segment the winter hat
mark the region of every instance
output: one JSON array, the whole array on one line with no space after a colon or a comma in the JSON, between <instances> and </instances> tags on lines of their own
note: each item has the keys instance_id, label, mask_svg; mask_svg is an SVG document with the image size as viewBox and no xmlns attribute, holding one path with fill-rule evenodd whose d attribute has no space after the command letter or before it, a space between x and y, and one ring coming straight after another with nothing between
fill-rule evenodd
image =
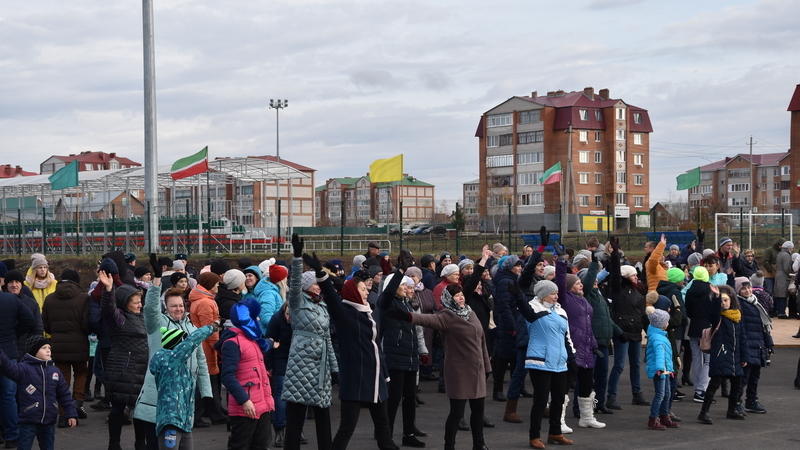
<instances>
[{"instance_id":1,"label":"winter hat","mask_svg":"<svg viewBox=\"0 0 800 450\"><path fill-rule=\"evenodd\" d=\"M114 291L116 306L119 308L124 308L131 297L137 294L141 294L141 292L138 288L125 284L115 287Z\"/></svg>"},{"instance_id":2,"label":"winter hat","mask_svg":"<svg viewBox=\"0 0 800 450\"><path fill-rule=\"evenodd\" d=\"M342 299L359 304L363 304L361 297L361 295L357 288L357 283L355 279L351 279L344 282L341 294Z\"/></svg>"},{"instance_id":3,"label":"winter hat","mask_svg":"<svg viewBox=\"0 0 800 450\"><path fill-rule=\"evenodd\" d=\"M667 270L666 275L669 282L674 283L679 283L685 280L685 276L684 271L676 267L674 267Z\"/></svg>"},{"instance_id":4,"label":"winter hat","mask_svg":"<svg viewBox=\"0 0 800 450\"><path fill-rule=\"evenodd\" d=\"M656 291L651 291L646 294L645 299L645 303L650 306L654 305L658 299L659 295Z\"/></svg>"},{"instance_id":5,"label":"winter hat","mask_svg":"<svg viewBox=\"0 0 800 450\"><path fill-rule=\"evenodd\" d=\"M405 275L409 277L416 277L421 279L422 277L422 273L420 269L416 267L410 267L406 270Z\"/></svg>"},{"instance_id":6,"label":"winter hat","mask_svg":"<svg viewBox=\"0 0 800 450\"><path fill-rule=\"evenodd\" d=\"M445 266L442 270L440 274L441 278L445 278L450 275L454 273L458 273L460 268L456 265L454 264L450 264Z\"/></svg>"},{"instance_id":7,"label":"winter hat","mask_svg":"<svg viewBox=\"0 0 800 450\"><path fill-rule=\"evenodd\" d=\"M698 265L694 268L693 273L693 277L694 279L699 281L708 282L709 280L709 274L706 268Z\"/></svg>"},{"instance_id":8,"label":"winter hat","mask_svg":"<svg viewBox=\"0 0 800 450\"><path fill-rule=\"evenodd\" d=\"M253 297L248 296L235 304L231 309L230 314L230 319L233 326L238 328L243 331L246 336L251 340L255 340L261 337L262 331L260 326L257 321L261 310L259 302Z\"/></svg>"},{"instance_id":9,"label":"winter hat","mask_svg":"<svg viewBox=\"0 0 800 450\"><path fill-rule=\"evenodd\" d=\"M62 281L71 281L77 283L75 284L80 284L80 277L78 272L73 269L66 269L61 273L61 277L60 277Z\"/></svg>"},{"instance_id":10,"label":"winter hat","mask_svg":"<svg viewBox=\"0 0 800 450\"><path fill-rule=\"evenodd\" d=\"M452 260L451 254L449 252L445 251L441 253L440 253L438 261L440 262L444 260L449 258Z\"/></svg>"},{"instance_id":11,"label":"winter hat","mask_svg":"<svg viewBox=\"0 0 800 450\"><path fill-rule=\"evenodd\" d=\"M334 266L335 266L336 270L344 270L342 262L340 259L333 259L328 262Z\"/></svg>"},{"instance_id":12,"label":"winter hat","mask_svg":"<svg viewBox=\"0 0 800 450\"><path fill-rule=\"evenodd\" d=\"M430 265L429 264L435 261L435 257L434 256L430 254L426 254L421 257L420 262L421 267L426 268Z\"/></svg>"},{"instance_id":13,"label":"winter hat","mask_svg":"<svg viewBox=\"0 0 800 450\"><path fill-rule=\"evenodd\" d=\"M161 266L172 267L173 264L173 260L168 257L164 256L158 258L158 264Z\"/></svg>"},{"instance_id":14,"label":"winter hat","mask_svg":"<svg viewBox=\"0 0 800 450\"><path fill-rule=\"evenodd\" d=\"M143 266L138 266L140 267L136 267L134 271L134 275L136 279L140 279L151 272L150 268Z\"/></svg>"},{"instance_id":15,"label":"winter hat","mask_svg":"<svg viewBox=\"0 0 800 450\"><path fill-rule=\"evenodd\" d=\"M366 259L367 258L363 255L358 255L353 258L353 267L360 269L363 267L363 264Z\"/></svg>"},{"instance_id":16,"label":"winter hat","mask_svg":"<svg viewBox=\"0 0 800 450\"><path fill-rule=\"evenodd\" d=\"M647 307L648 314L648 318L650 325L656 328L662 329L668 324L670 316L666 311L658 309L651 307Z\"/></svg>"},{"instance_id":17,"label":"winter hat","mask_svg":"<svg viewBox=\"0 0 800 450\"><path fill-rule=\"evenodd\" d=\"M221 276L231 269L226 260L220 259L215 259L210 265L211 272Z\"/></svg>"},{"instance_id":18,"label":"winter hat","mask_svg":"<svg viewBox=\"0 0 800 450\"><path fill-rule=\"evenodd\" d=\"M580 255L590 260L591 260L592 254L592 252L587 249L581 249L576 256Z\"/></svg>"},{"instance_id":19,"label":"winter hat","mask_svg":"<svg viewBox=\"0 0 800 450\"><path fill-rule=\"evenodd\" d=\"M51 345L51 341L48 339L40 335L36 335L29 337L26 343L26 352L30 355L35 357L39 350L45 345Z\"/></svg>"},{"instance_id":20,"label":"winter hat","mask_svg":"<svg viewBox=\"0 0 800 450\"><path fill-rule=\"evenodd\" d=\"M223 282L229 291L237 288L244 283L246 278L243 272L237 269L232 269L227 271L223 277Z\"/></svg>"},{"instance_id":21,"label":"winter hat","mask_svg":"<svg viewBox=\"0 0 800 450\"><path fill-rule=\"evenodd\" d=\"M136 256L135 253L129 252L124 254L124 258L126 263L130 263L135 261L136 260Z\"/></svg>"},{"instance_id":22,"label":"winter hat","mask_svg":"<svg viewBox=\"0 0 800 450\"><path fill-rule=\"evenodd\" d=\"M168 329L165 327L160 327L161 337L161 344L164 349L171 350L179 344L186 338L187 334L186 332L178 328Z\"/></svg>"},{"instance_id":23,"label":"winter hat","mask_svg":"<svg viewBox=\"0 0 800 450\"><path fill-rule=\"evenodd\" d=\"M788 249L790 250L794 248L794 244L790 241L786 241L782 244L781 248L784 249Z\"/></svg>"},{"instance_id":24,"label":"winter hat","mask_svg":"<svg viewBox=\"0 0 800 450\"><path fill-rule=\"evenodd\" d=\"M523 263L518 256L514 255L509 255L502 257L499 263L501 269L510 271L512 268L518 264L522 265Z\"/></svg>"},{"instance_id":25,"label":"winter hat","mask_svg":"<svg viewBox=\"0 0 800 450\"><path fill-rule=\"evenodd\" d=\"M703 256L700 253L696 252L688 256L687 260L687 264L691 267L695 266L700 264L700 260L701 261Z\"/></svg>"},{"instance_id":26,"label":"winter hat","mask_svg":"<svg viewBox=\"0 0 800 450\"><path fill-rule=\"evenodd\" d=\"M636 270L633 266L629 265L622 265L620 268L620 273L623 278L629 278L632 276L638 275Z\"/></svg>"},{"instance_id":27,"label":"winter hat","mask_svg":"<svg viewBox=\"0 0 800 450\"><path fill-rule=\"evenodd\" d=\"M379 257L382 258L390 255L389 254L389 253L385 251L381 251L379 254Z\"/></svg>"},{"instance_id":28,"label":"winter hat","mask_svg":"<svg viewBox=\"0 0 800 450\"><path fill-rule=\"evenodd\" d=\"M188 278L186 273L178 272L174 272L170 277L170 282L172 286L176 286L179 281L184 278Z\"/></svg>"},{"instance_id":29,"label":"winter hat","mask_svg":"<svg viewBox=\"0 0 800 450\"><path fill-rule=\"evenodd\" d=\"M657 300L654 305L655 309L660 310L667 311L672 306L672 302L665 296L661 295L659 295Z\"/></svg>"},{"instance_id":30,"label":"winter hat","mask_svg":"<svg viewBox=\"0 0 800 450\"><path fill-rule=\"evenodd\" d=\"M584 281L585 278L587 273L588 273L588 268L583 268L576 273L576 275L581 281L581 282L585 284Z\"/></svg>"},{"instance_id":31,"label":"winter hat","mask_svg":"<svg viewBox=\"0 0 800 450\"><path fill-rule=\"evenodd\" d=\"M549 265L544 267L543 276L545 278L547 278L548 275L555 272L555 266L551 265Z\"/></svg>"},{"instance_id":32,"label":"winter hat","mask_svg":"<svg viewBox=\"0 0 800 450\"><path fill-rule=\"evenodd\" d=\"M705 249L702 253L702 258L705 258L710 255L714 255L715 253L715 251L711 249Z\"/></svg>"},{"instance_id":33,"label":"winter hat","mask_svg":"<svg viewBox=\"0 0 800 450\"><path fill-rule=\"evenodd\" d=\"M475 265L474 261L473 261L469 259L462 259L458 264L458 268L459 272L463 271L466 267Z\"/></svg>"},{"instance_id":34,"label":"winter hat","mask_svg":"<svg viewBox=\"0 0 800 450\"><path fill-rule=\"evenodd\" d=\"M177 260L188 260L188 255L183 253L176 253L174 259Z\"/></svg>"},{"instance_id":35,"label":"winter hat","mask_svg":"<svg viewBox=\"0 0 800 450\"><path fill-rule=\"evenodd\" d=\"M277 283L287 278L289 273L287 269L279 264L274 264L269 267L269 280L273 283Z\"/></svg>"},{"instance_id":36,"label":"winter hat","mask_svg":"<svg viewBox=\"0 0 800 450\"><path fill-rule=\"evenodd\" d=\"M382 273L383 269L380 266L376 265L372 265L367 268L367 271L371 279L380 273Z\"/></svg>"},{"instance_id":37,"label":"winter hat","mask_svg":"<svg viewBox=\"0 0 800 450\"><path fill-rule=\"evenodd\" d=\"M495 243L492 247L492 249L493 253L498 254L502 251L505 250L506 250L506 248L503 244L499 243Z\"/></svg>"},{"instance_id":38,"label":"winter hat","mask_svg":"<svg viewBox=\"0 0 800 450\"><path fill-rule=\"evenodd\" d=\"M275 258L270 258L268 259L263 261L258 265L260 272L261 270L262 277L269 277L269 269L272 265L276 264L276 262ZM245 266L248 267L250 266Z\"/></svg>"},{"instance_id":39,"label":"winter hat","mask_svg":"<svg viewBox=\"0 0 800 450\"><path fill-rule=\"evenodd\" d=\"M4 263L0 262L0 278L5 278L6 274L8 273L8 269L7 267Z\"/></svg>"},{"instance_id":40,"label":"winter hat","mask_svg":"<svg viewBox=\"0 0 800 450\"><path fill-rule=\"evenodd\" d=\"M25 276L19 271L15 270L11 270L6 273L5 278L4 276L6 285L11 282L13 281L17 281L24 284L25 278Z\"/></svg>"},{"instance_id":41,"label":"winter hat","mask_svg":"<svg viewBox=\"0 0 800 450\"><path fill-rule=\"evenodd\" d=\"M566 284L567 290L571 290L574 285L580 280L576 275L571 274L567 274L566 277Z\"/></svg>"},{"instance_id":42,"label":"winter hat","mask_svg":"<svg viewBox=\"0 0 800 450\"><path fill-rule=\"evenodd\" d=\"M674 250L680 250L679 246L674 244L672 244L669 249L671 250L669 251Z\"/></svg>"},{"instance_id":43,"label":"winter hat","mask_svg":"<svg viewBox=\"0 0 800 450\"><path fill-rule=\"evenodd\" d=\"M237 262L237 267L241 270L254 265L251 258L247 257L241 257ZM175 258L178 259L180 258Z\"/></svg>"},{"instance_id":44,"label":"winter hat","mask_svg":"<svg viewBox=\"0 0 800 450\"><path fill-rule=\"evenodd\" d=\"M221 281L219 275L212 272L206 272L199 275L198 284L208 291L212 289Z\"/></svg>"},{"instance_id":45,"label":"winter hat","mask_svg":"<svg viewBox=\"0 0 800 450\"><path fill-rule=\"evenodd\" d=\"M558 293L558 286L554 282L547 280L540 280L535 284L534 289L534 295L541 300L542 299L553 293Z\"/></svg>"},{"instance_id":46,"label":"winter hat","mask_svg":"<svg viewBox=\"0 0 800 450\"><path fill-rule=\"evenodd\" d=\"M381 248L379 243L378 242L373 240L368 242L368 248L374 248L379 249Z\"/></svg>"},{"instance_id":47,"label":"winter hat","mask_svg":"<svg viewBox=\"0 0 800 450\"><path fill-rule=\"evenodd\" d=\"M759 270L752 275L751 274L750 281L752 286L755 287L763 287L764 281L764 275L763 271ZM6 279L7 283L8 281L8 276Z\"/></svg>"},{"instance_id":48,"label":"winter hat","mask_svg":"<svg viewBox=\"0 0 800 450\"><path fill-rule=\"evenodd\" d=\"M50 267L49 266L48 262L44 255L40 254L36 254L32 255L32 262L31 267L35 269L35 268L40 266L42 265Z\"/></svg>"},{"instance_id":49,"label":"winter hat","mask_svg":"<svg viewBox=\"0 0 800 450\"><path fill-rule=\"evenodd\" d=\"M379 265L382 263L381 262L378 258L374 257L369 257L364 260L360 266L357 266L357 269L361 269L366 268L373 265Z\"/></svg>"},{"instance_id":50,"label":"winter hat","mask_svg":"<svg viewBox=\"0 0 800 450\"><path fill-rule=\"evenodd\" d=\"M719 248L726 244L733 241L732 240L730 237L722 237L719 242L718 248Z\"/></svg>"},{"instance_id":51,"label":"winter hat","mask_svg":"<svg viewBox=\"0 0 800 450\"><path fill-rule=\"evenodd\" d=\"M13 259L7 259L2 261L1 261L8 269L9 270L15 270L15 260Z\"/></svg>"},{"instance_id":52,"label":"winter hat","mask_svg":"<svg viewBox=\"0 0 800 450\"><path fill-rule=\"evenodd\" d=\"M752 285L750 279L746 277L736 277L734 281L735 281L735 287L737 295L738 295L741 289L745 284Z\"/></svg>"},{"instance_id":53,"label":"winter hat","mask_svg":"<svg viewBox=\"0 0 800 450\"><path fill-rule=\"evenodd\" d=\"M111 275L119 275L119 271L117 266L113 259L109 258L104 258L101 262L99 268L100 270L105 272Z\"/></svg>"},{"instance_id":54,"label":"winter hat","mask_svg":"<svg viewBox=\"0 0 800 450\"><path fill-rule=\"evenodd\" d=\"M241 269L244 274L250 273L254 275L255 276L257 281L258 281L262 278L262 274L260 269L258 266L252 265L245 268L246 269Z\"/></svg>"},{"instance_id":55,"label":"winter hat","mask_svg":"<svg viewBox=\"0 0 800 450\"><path fill-rule=\"evenodd\" d=\"M181 270L185 269L185 266L183 262L178 260L174 260L176 261L173 261L172 268L174 270Z\"/></svg>"},{"instance_id":56,"label":"winter hat","mask_svg":"<svg viewBox=\"0 0 800 450\"><path fill-rule=\"evenodd\" d=\"M305 271L302 275L301 287L303 291L308 291L313 285L317 283L316 275L314 271Z\"/></svg>"}]
</instances>

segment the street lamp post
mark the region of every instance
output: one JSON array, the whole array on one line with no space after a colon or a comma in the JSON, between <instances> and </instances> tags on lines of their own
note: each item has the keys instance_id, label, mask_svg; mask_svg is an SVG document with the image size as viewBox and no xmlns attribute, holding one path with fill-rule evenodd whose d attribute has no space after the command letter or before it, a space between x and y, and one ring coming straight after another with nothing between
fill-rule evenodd
<instances>
[{"instance_id":1,"label":"street lamp post","mask_svg":"<svg viewBox=\"0 0 800 450\"><path fill-rule=\"evenodd\" d=\"M276 159L278 163L280 163L279 142L279 111L284 108L288 107L288 100L279 100L270 99L269 109L276 109ZM278 247L280 250L280 238L281 234L280 227L280 179L276 179L276 201L275 199L276 208L277 228L276 228L278 240ZM289 206L289 217L291 221L291 199L290 197ZM291 183L290 188L291 190Z\"/></svg>"}]
</instances>

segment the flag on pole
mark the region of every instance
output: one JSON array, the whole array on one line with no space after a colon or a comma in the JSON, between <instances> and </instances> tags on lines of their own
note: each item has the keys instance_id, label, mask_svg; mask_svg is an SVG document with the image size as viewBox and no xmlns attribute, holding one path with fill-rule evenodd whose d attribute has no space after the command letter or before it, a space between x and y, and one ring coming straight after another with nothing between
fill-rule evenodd
<instances>
[{"instance_id":1,"label":"flag on pole","mask_svg":"<svg viewBox=\"0 0 800 450\"><path fill-rule=\"evenodd\" d=\"M78 160L76 159L47 178L51 185L51 190L60 190L79 185L78 168Z\"/></svg>"},{"instance_id":2,"label":"flag on pole","mask_svg":"<svg viewBox=\"0 0 800 450\"><path fill-rule=\"evenodd\" d=\"M177 180L209 171L208 160L208 148L207 146L197 153L187 157L178 160L172 165L170 173L173 180Z\"/></svg>"},{"instance_id":3,"label":"flag on pole","mask_svg":"<svg viewBox=\"0 0 800 450\"><path fill-rule=\"evenodd\" d=\"M699 167L698 167L684 174L679 175L677 178L677 190L684 190L693 188L700 185L700 180L701 176Z\"/></svg>"},{"instance_id":4,"label":"flag on pole","mask_svg":"<svg viewBox=\"0 0 800 450\"><path fill-rule=\"evenodd\" d=\"M540 179L540 183L544 185L560 182L562 178L561 169L561 165L560 161L554 165L544 172Z\"/></svg>"},{"instance_id":5,"label":"flag on pole","mask_svg":"<svg viewBox=\"0 0 800 450\"><path fill-rule=\"evenodd\" d=\"M798 181L797 183L797 187L800 191L800 181Z\"/></svg>"},{"instance_id":6,"label":"flag on pole","mask_svg":"<svg viewBox=\"0 0 800 450\"><path fill-rule=\"evenodd\" d=\"M403 179L403 153L392 158L375 160L370 166L370 181L373 183L399 181Z\"/></svg>"}]
</instances>

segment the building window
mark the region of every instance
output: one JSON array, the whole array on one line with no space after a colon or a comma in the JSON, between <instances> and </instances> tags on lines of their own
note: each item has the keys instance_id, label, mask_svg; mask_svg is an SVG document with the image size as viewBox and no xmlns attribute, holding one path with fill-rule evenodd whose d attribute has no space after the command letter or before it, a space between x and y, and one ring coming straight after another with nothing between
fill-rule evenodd
<instances>
[{"instance_id":1,"label":"building window","mask_svg":"<svg viewBox=\"0 0 800 450\"><path fill-rule=\"evenodd\" d=\"M595 184L602 184L602 173L595 173Z\"/></svg>"},{"instance_id":2,"label":"building window","mask_svg":"<svg viewBox=\"0 0 800 450\"><path fill-rule=\"evenodd\" d=\"M579 195L579 206L584 207L588 207L589 205L589 196L587 195Z\"/></svg>"},{"instance_id":3,"label":"building window","mask_svg":"<svg viewBox=\"0 0 800 450\"><path fill-rule=\"evenodd\" d=\"M524 124L529 123L535 123L540 122L540 110L533 110L529 111L523 111L519 113L519 117L520 123Z\"/></svg>"},{"instance_id":4,"label":"building window","mask_svg":"<svg viewBox=\"0 0 800 450\"><path fill-rule=\"evenodd\" d=\"M775 205L779 205L780 203L780 197L774 197L773 200L773 204Z\"/></svg>"},{"instance_id":5,"label":"building window","mask_svg":"<svg viewBox=\"0 0 800 450\"><path fill-rule=\"evenodd\" d=\"M598 121L603 121L603 116L601 111L600 110L596 110L595 113L595 119Z\"/></svg>"},{"instance_id":6,"label":"building window","mask_svg":"<svg viewBox=\"0 0 800 450\"><path fill-rule=\"evenodd\" d=\"M598 151L597 150L594 154L594 159L595 163L599 164L602 163L602 152Z\"/></svg>"},{"instance_id":7,"label":"building window","mask_svg":"<svg viewBox=\"0 0 800 450\"><path fill-rule=\"evenodd\" d=\"M781 188L781 190L786 190L790 189L789 185L789 181L782 181L780 182Z\"/></svg>"},{"instance_id":8,"label":"building window","mask_svg":"<svg viewBox=\"0 0 800 450\"><path fill-rule=\"evenodd\" d=\"M773 169L773 177L775 177L779 176L779 169Z\"/></svg>"},{"instance_id":9,"label":"building window","mask_svg":"<svg viewBox=\"0 0 800 450\"><path fill-rule=\"evenodd\" d=\"M625 162L625 151L623 150L617 150L616 153L616 162Z\"/></svg>"},{"instance_id":10,"label":"building window","mask_svg":"<svg viewBox=\"0 0 800 450\"><path fill-rule=\"evenodd\" d=\"M595 142L601 142L602 132L599 131L595 131L594 136L595 134Z\"/></svg>"},{"instance_id":11,"label":"building window","mask_svg":"<svg viewBox=\"0 0 800 450\"><path fill-rule=\"evenodd\" d=\"M765 169L764 168L761 172L761 176L765 178L766 176L767 178L767 170Z\"/></svg>"},{"instance_id":12,"label":"building window","mask_svg":"<svg viewBox=\"0 0 800 450\"><path fill-rule=\"evenodd\" d=\"M619 205L626 205L627 203L627 193L616 193L616 204Z\"/></svg>"},{"instance_id":13,"label":"building window","mask_svg":"<svg viewBox=\"0 0 800 450\"><path fill-rule=\"evenodd\" d=\"M784 175L790 175L790 166L782 166L781 169L781 174Z\"/></svg>"},{"instance_id":14,"label":"building window","mask_svg":"<svg viewBox=\"0 0 800 450\"><path fill-rule=\"evenodd\" d=\"M113 170L119 169L119 163L117 162L113 162L111 163L110 164L110 169Z\"/></svg>"},{"instance_id":15,"label":"building window","mask_svg":"<svg viewBox=\"0 0 800 450\"><path fill-rule=\"evenodd\" d=\"M643 207L643 203L644 197L642 196L634 196L634 207Z\"/></svg>"},{"instance_id":16,"label":"building window","mask_svg":"<svg viewBox=\"0 0 800 450\"><path fill-rule=\"evenodd\" d=\"M634 133L633 136L633 141L634 145L642 145L642 134L640 133Z\"/></svg>"},{"instance_id":17,"label":"building window","mask_svg":"<svg viewBox=\"0 0 800 450\"><path fill-rule=\"evenodd\" d=\"M590 152L588 151L579 151L579 162L582 163L589 163L589 156Z\"/></svg>"},{"instance_id":18,"label":"building window","mask_svg":"<svg viewBox=\"0 0 800 450\"><path fill-rule=\"evenodd\" d=\"M749 205L749 201L748 197L729 197L728 202L729 200L729 206L747 206Z\"/></svg>"},{"instance_id":19,"label":"building window","mask_svg":"<svg viewBox=\"0 0 800 450\"><path fill-rule=\"evenodd\" d=\"M588 121L589 119L589 114L588 110L584 109L579 109L579 111L580 119L583 121Z\"/></svg>"},{"instance_id":20,"label":"building window","mask_svg":"<svg viewBox=\"0 0 800 450\"><path fill-rule=\"evenodd\" d=\"M532 172L528 173L517 173L518 181L518 185L536 185L540 184L540 180L543 172Z\"/></svg>"},{"instance_id":21,"label":"building window","mask_svg":"<svg viewBox=\"0 0 800 450\"><path fill-rule=\"evenodd\" d=\"M616 174L616 182L621 184L625 184L626 182L626 172L624 171L617 171Z\"/></svg>"},{"instance_id":22,"label":"building window","mask_svg":"<svg viewBox=\"0 0 800 450\"><path fill-rule=\"evenodd\" d=\"M530 193L528 194L520 194L518 204L520 206L539 206L543 205L543 193Z\"/></svg>"},{"instance_id":23,"label":"building window","mask_svg":"<svg viewBox=\"0 0 800 450\"><path fill-rule=\"evenodd\" d=\"M495 176L490 178L490 184L494 187L502 187L513 186L513 175L502 175L500 176Z\"/></svg>"},{"instance_id":24,"label":"building window","mask_svg":"<svg viewBox=\"0 0 800 450\"><path fill-rule=\"evenodd\" d=\"M512 119L512 113L508 113L504 114L488 115L488 127L506 126L511 125Z\"/></svg>"},{"instance_id":25,"label":"building window","mask_svg":"<svg viewBox=\"0 0 800 450\"><path fill-rule=\"evenodd\" d=\"M729 187L728 191L731 192L749 192L750 190L750 184L748 183L735 183L733 184L729 184L728 187Z\"/></svg>"},{"instance_id":26,"label":"building window","mask_svg":"<svg viewBox=\"0 0 800 450\"><path fill-rule=\"evenodd\" d=\"M543 131L534 131L530 132L518 133L518 144L523 144L543 142Z\"/></svg>"},{"instance_id":27,"label":"building window","mask_svg":"<svg viewBox=\"0 0 800 450\"><path fill-rule=\"evenodd\" d=\"M640 113L633 113L633 119L634 123L639 124L643 123L642 122L642 114Z\"/></svg>"},{"instance_id":28,"label":"building window","mask_svg":"<svg viewBox=\"0 0 800 450\"><path fill-rule=\"evenodd\" d=\"M513 155L509 154L505 155L486 156L486 168L499 167L507 167L513 165Z\"/></svg>"},{"instance_id":29,"label":"building window","mask_svg":"<svg viewBox=\"0 0 800 450\"><path fill-rule=\"evenodd\" d=\"M788 195L782 195L781 198L781 202L784 203L789 203L790 199L790 196Z\"/></svg>"},{"instance_id":30,"label":"building window","mask_svg":"<svg viewBox=\"0 0 800 450\"><path fill-rule=\"evenodd\" d=\"M622 141L626 140L625 139L625 130L623 129L620 129L616 130L616 139Z\"/></svg>"},{"instance_id":31,"label":"building window","mask_svg":"<svg viewBox=\"0 0 800 450\"><path fill-rule=\"evenodd\" d=\"M728 171L728 178L749 178L750 176L750 170L748 169L734 169Z\"/></svg>"},{"instance_id":32,"label":"building window","mask_svg":"<svg viewBox=\"0 0 800 450\"><path fill-rule=\"evenodd\" d=\"M91 171L93 170L93 166L94 165L86 163L88 164L85 164L85 171Z\"/></svg>"},{"instance_id":33,"label":"building window","mask_svg":"<svg viewBox=\"0 0 800 450\"><path fill-rule=\"evenodd\" d=\"M625 109L623 108L616 108L616 113L617 120L625 120Z\"/></svg>"},{"instance_id":34,"label":"building window","mask_svg":"<svg viewBox=\"0 0 800 450\"><path fill-rule=\"evenodd\" d=\"M773 190L779 190L780 188L780 183L773 183Z\"/></svg>"},{"instance_id":35,"label":"building window","mask_svg":"<svg viewBox=\"0 0 800 450\"><path fill-rule=\"evenodd\" d=\"M517 156L517 164L522 164L543 163L543 152L528 152L526 153L519 153Z\"/></svg>"},{"instance_id":36,"label":"building window","mask_svg":"<svg viewBox=\"0 0 800 450\"><path fill-rule=\"evenodd\" d=\"M642 185L644 176L643 174L634 174L634 185Z\"/></svg>"},{"instance_id":37,"label":"building window","mask_svg":"<svg viewBox=\"0 0 800 450\"><path fill-rule=\"evenodd\" d=\"M487 147L491 148L492 147L498 147L499 145L499 136L497 135L488 135L486 139L486 143Z\"/></svg>"},{"instance_id":38,"label":"building window","mask_svg":"<svg viewBox=\"0 0 800 450\"><path fill-rule=\"evenodd\" d=\"M698 194L699 192L699 186L695 186L697 187L690 188L689 191L690 194Z\"/></svg>"},{"instance_id":39,"label":"building window","mask_svg":"<svg viewBox=\"0 0 800 450\"><path fill-rule=\"evenodd\" d=\"M499 146L508 146L513 145L513 136L514 135L510 134L499 135Z\"/></svg>"},{"instance_id":40,"label":"building window","mask_svg":"<svg viewBox=\"0 0 800 450\"><path fill-rule=\"evenodd\" d=\"M701 172L701 180L711 180L713 177L713 173L711 172Z\"/></svg>"},{"instance_id":41,"label":"building window","mask_svg":"<svg viewBox=\"0 0 800 450\"><path fill-rule=\"evenodd\" d=\"M588 131L582 130L583 131L579 131L579 141L582 142L588 142Z\"/></svg>"},{"instance_id":42,"label":"building window","mask_svg":"<svg viewBox=\"0 0 800 450\"><path fill-rule=\"evenodd\" d=\"M634 164L638 166L643 166L643 154L634 154Z\"/></svg>"},{"instance_id":43,"label":"building window","mask_svg":"<svg viewBox=\"0 0 800 450\"><path fill-rule=\"evenodd\" d=\"M595 207L602 207L603 205L603 196L601 195L595 195Z\"/></svg>"},{"instance_id":44,"label":"building window","mask_svg":"<svg viewBox=\"0 0 800 450\"><path fill-rule=\"evenodd\" d=\"M580 174L579 172L579 184L588 184L589 174L590 173L585 173L581 172Z\"/></svg>"}]
</instances>

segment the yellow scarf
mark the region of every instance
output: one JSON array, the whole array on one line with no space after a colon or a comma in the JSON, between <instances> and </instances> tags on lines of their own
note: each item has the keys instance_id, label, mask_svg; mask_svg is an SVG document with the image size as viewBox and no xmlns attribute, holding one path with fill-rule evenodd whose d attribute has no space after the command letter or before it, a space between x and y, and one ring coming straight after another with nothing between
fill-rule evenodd
<instances>
[{"instance_id":1,"label":"yellow scarf","mask_svg":"<svg viewBox=\"0 0 800 450\"><path fill-rule=\"evenodd\" d=\"M733 310L729 309L721 312L721 315L726 318L736 323L740 322L741 318L741 314L740 310Z\"/></svg>"}]
</instances>

